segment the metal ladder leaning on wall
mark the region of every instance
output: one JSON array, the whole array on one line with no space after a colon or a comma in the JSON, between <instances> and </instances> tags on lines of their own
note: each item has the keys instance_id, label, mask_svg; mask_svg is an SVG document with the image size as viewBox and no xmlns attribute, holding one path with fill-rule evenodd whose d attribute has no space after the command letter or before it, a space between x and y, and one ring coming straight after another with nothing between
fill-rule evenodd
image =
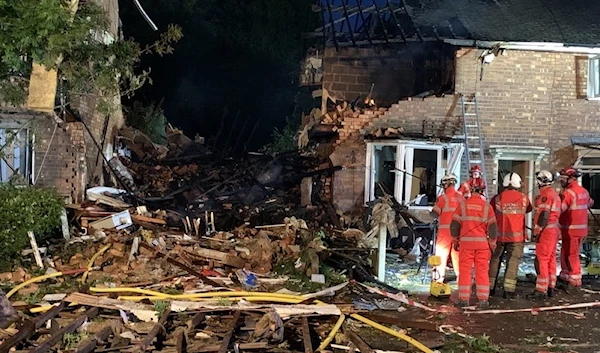
<instances>
[{"instance_id":1,"label":"metal ladder leaning on wall","mask_svg":"<svg viewBox=\"0 0 600 353\"><path fill-rule=\"evenodd\" d=\"M481 134L481 124L477 99L476 94L474 94L470 100L462 94L460 98L462 114L463 125L465 140L465 151L467 162L467 170L469 170L473 164L479 164L482 171L482 178L486 178L487 174L486 173L483 142Z\"/></svg>"}]
</instances>

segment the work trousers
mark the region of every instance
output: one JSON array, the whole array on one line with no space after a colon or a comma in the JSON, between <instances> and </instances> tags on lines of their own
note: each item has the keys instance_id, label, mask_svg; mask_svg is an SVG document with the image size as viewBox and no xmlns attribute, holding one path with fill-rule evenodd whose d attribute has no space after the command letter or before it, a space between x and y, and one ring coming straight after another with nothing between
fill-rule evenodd
<instances>
[{"instance_id":1,"label":"work trousers","mask_svg":"<svg viewBox=\"0 0 600 353\"><path fill-rule=\"evenodd\" d=\"M454 250L452 243L452 237L448 235L437 236L436 242L435 255L441 257L441 265L437 269L438 275L439 273L439 278L435 279L439 282L443 282L448 262L449 255L451 256L453 267L455 272L458 278L459 272L459 258L458 251Z\"/></svg>"},{"instance_id":2,"label":"work trousers","mask_svg":"<svg viewBox=\"0 0 600 353\"><path fill-rule=\"evenodd\" d=\"M581 265L579 255L581 243L585 236L572 236L568 234L568 231L562 231L562 246L560 255L561 269L560 278L566 281L571 285L578 287L582 285L582 278Z\"/></svg>"},{"instance_id":3,"label":"work trousers","mask_svg":"<svg viewBox=\"0 0 600 353\"><path fill-rule=\"evenodd\" d=\"M537 277L535 290L543 293L547 293L548 288L554 288L556 284L556 253L559 234L559 230L556 228L552 229L546 229L540 234L539 239L536 245L535 256L536 254L535 262Z\"/></svg>"},{"instance_id":4,"label":"work trousers","mask_svg":"<svg viewBox=\"0 0 600 353\"><path fill-rule=\"evenodd\" d=\"M506 268L504 276L504 291L514 293L516 289L518 269L520 260L523 254L524 248L524 242L499 242L495 250L492 255L489 268L490 288L495 288L496 281L500 271L502 257L506 253Z\"/></svg>"},{"instance_id":5,"label":"work trousers","mask_svg":"<svg viewBox=\"0 0 600 353\"><path fill-rule=\"evenodd\" d=\"M459 290L458 297L460 301L469 301L471 293L472 280L472 270L475 269L476 296L479 301L487 301L489 297L489 278L488 274L489 268L489 263L491 256L491 252L490 248L473 250L460 247L459 250L460 275L458 279L458 286Z\"/></svg>"}]
</instances>

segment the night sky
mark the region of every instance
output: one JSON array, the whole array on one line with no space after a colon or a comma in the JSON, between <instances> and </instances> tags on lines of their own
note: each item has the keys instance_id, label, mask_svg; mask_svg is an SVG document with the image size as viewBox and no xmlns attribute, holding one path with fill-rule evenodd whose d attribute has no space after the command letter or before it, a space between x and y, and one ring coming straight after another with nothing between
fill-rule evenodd
<instances>
[{"instance_id":1,"label":"night sky","mask_svg":"<svg viewBox=\"0 0 600 353\"><path fill-rule=\"evenodd\" d=\"M175 53L167 56L147 56L141 64L142 68L150 66L153 85L145 85L132 99L148 104L161 101L166 116L171 124L182 129L189 137L199 134L212 144L215 136L222 130L216 143L216 149L230 147L240 137L240 151L243 143L249 139L248 151L256 150L269 141L274 127L282 128L294 109L294 98L298 90L298 70L306 49L312 44L301 38L301 34L319 26L319 14L311 11L312 0L179 0L175 1L155 0L142 0L142 4L147 13L160 29L155 33L135 8L132 1L120 1L124 35L126 39L132 37L143 45L154 42L170 22L182 26L184 38L175 45ZM250 136L255 125L256 131Z\"/></svg>"}]
</instances>

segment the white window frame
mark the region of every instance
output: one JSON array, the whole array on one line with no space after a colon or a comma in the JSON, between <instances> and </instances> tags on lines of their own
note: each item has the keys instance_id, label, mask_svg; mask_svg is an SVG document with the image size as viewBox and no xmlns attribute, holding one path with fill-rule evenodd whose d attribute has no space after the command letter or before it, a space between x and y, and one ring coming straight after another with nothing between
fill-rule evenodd
<instances>
[{"instance_id":1,"label":"white window frame","mask_svg":"<svg viewBox=\"0 0 600 353\"><path fill-rule=\"evenodd\" d=\"M30 184L33 184L34 167L33 158L34 160L33 143L33 135L26 123L22 123L15 121L2 121L0 118L0 147L3 153L5 152L20 164L20 158L25 158L25 170L23 174L25 181ZM26 139L25 147L25 151L21 151L20 144L13 145L13 151L6 150L11 146L4 147L6 140L6 131L12 131L20 133ZM6 159L0 157L0 183L4 183L9 181L9 172L12 173Z\"/></svg>"},{"instance_id":2,"label":"white window frame","mask_svg":"<svg viewBox=\"0 0 600 353\"><path fill-rule=\"evenodd\" d=\"M575 145L575 149L578 154L578 158L574 164L574 168L576 168L583 174L589 174L591 175L600 174L600 165L587 165L583 163L585 159L590 158L600 158L600 151L596 149L599 146L593 146L596 148L591 148L584 146L579 145ZM600 209L593 209L593 208L589 210L594 214L600 214ZM582 185L582 176L578 180L579 184Z\"/></svg>"},{"instance_id":3,"label":"white window frame","mask_svg":"<svg viewBox=\"0 0 600 353\"><path fill-rule=\"evenodd\" d=\"M600 54L595 56L590 56L588 60L588 73L587 92L587 96L589 100L600 100Z\"/></svg>"},{"instance_id":4,"label":"white window frame","mask_svg":"<svg viewBox=\"0 0 600 353\"><path fill-rule=\"evenodd\" d=\"M398 202L405 204L410 201L413 178L403 171L413 174L414 149L437 151L437 163L436 174L438 180L447 172L452 172L460 179L460 156L457 163L455 163L453 171L447 171L447 165L443 165L443 150L448 149L448 158L451 158L452 153L456 147L463 144L445 143L435 143L426 141L406 140L389 140L385 141L377 141L367 142L364 200L365 204L375 199L375 170L372 165L375 146L392 146L396 147L395 180L393 193ZM431 210L432 206L420 206L408 205L409 209L418 210ZM442 190L438 183L436 194L440 195ZM465 150L458 148L461 152ZM450 161L446 159L446 164Z\"/></svg>"}]
</instances>

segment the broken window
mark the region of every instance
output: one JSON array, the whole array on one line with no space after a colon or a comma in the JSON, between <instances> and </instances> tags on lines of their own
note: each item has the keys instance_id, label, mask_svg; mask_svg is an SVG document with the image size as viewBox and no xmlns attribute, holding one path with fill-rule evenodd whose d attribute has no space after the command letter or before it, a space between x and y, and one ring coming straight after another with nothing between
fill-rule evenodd
<instances>
[{"instance_id":1,"label":"broken window","mask_svg":"<svg viewBox=\"0 0 600 353\"><path fill-rule=\"evenodd\" d=\"M600 98L600 56L596 56L589 59L588 74L588 98Z\"/></svg>"},{"instance_id":2,"label":"broken window","mask_svg":"<svg viewBox=\"0 0 600 353\"><path fill-rule=\"evenodd\" d=\"M31 153L29 139L29 129L18 129L0 128L0 182L4 183L11 181L19 183L27 183L30 181L31 169Z\"/></svg>"},{"instance_id":3,"label":"broken window","mask_svg":"<svg viewBox=\"0 0 600 353\"><path fill-rule=\"evenodd\" d=\"M439 186L439 180L447 172L458 174L458 163L464 150L460 145L431 143L424 141L411 141L400 140L391 142L372 142L367 144L367 166L365 190L365 202L372 201L383 194L379 185L383 185L396 199L399 203L413 207L431 207L434 203L441 190Z\"/></svg>"}]
</instances>

